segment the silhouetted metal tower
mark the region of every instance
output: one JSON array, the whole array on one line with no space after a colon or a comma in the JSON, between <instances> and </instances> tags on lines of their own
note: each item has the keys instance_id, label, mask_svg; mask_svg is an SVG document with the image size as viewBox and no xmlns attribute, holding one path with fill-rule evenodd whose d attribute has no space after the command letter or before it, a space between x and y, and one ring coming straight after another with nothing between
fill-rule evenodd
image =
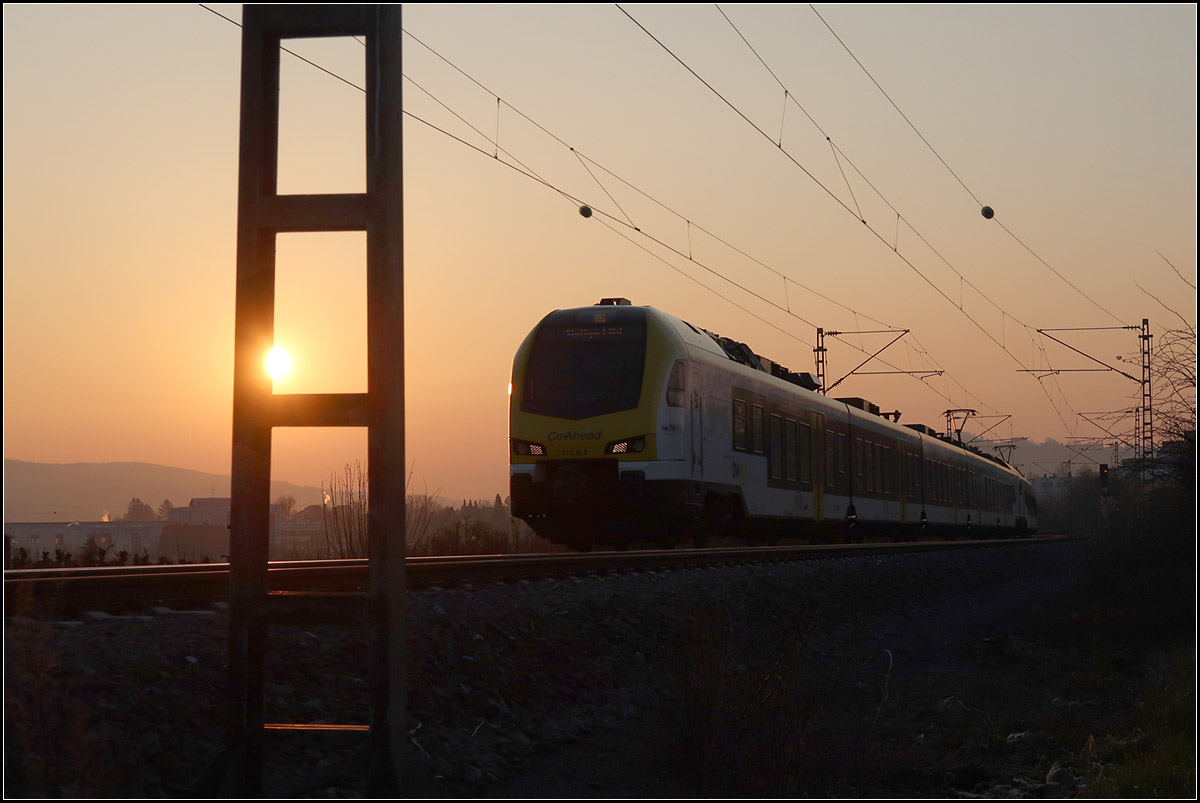
<instances>
[{"instance_id":1,"label":"silhouetted metal tower","mask_svg":"<svg viewBox=\"0 0 1200 803\"><path fill-rule=\"evenodd\" d=\"M243 11L242 63L235 330L230 561L230 631L226 750L201 781L212 794L263 795L263 752L268 736L300 730L368 731L368 726L273 725L266 721L263 688L267 630L278 623L368 623L371 635L371 723L356 769L370 772L369 786L377 793L398 793L406 754L406 669L404 660L405 526L402 131L400 6L246 6ZM272 592L268 583L271 440L273 427L332 427L368 428L368 512L369 590L366 594L322 595ZM274 340L276 238L281 232L358 231L366 232L368 392L275 395L263 361ZM364 36L366 42L366 193L331 195L279 195L277 189L281 39ZM308 787L297 782L274 794L295 797ZM329 776L311 781L328 784Z\"/></svg>"},{"instance_id":2,"label":"silhouetted metal tower","mask_svg":"<svg viewBox=\"0 0 1200 803\"><path fill-rule=\"evenodd\" d=\"M1139 442L1141 457L1147 460L1153 457L1153 408L1151 378L1152 334L1150 333L1148 319L1143 319L1139 339L1141 343L1141 360L1142 368L1141 389L1142 393L1141 406L1141 415L1139 425Z\"/></svg>"},{"instance_id":3,"label":"silhouetted metal tower","mask_svg":"<svg viewBox=\"0 0 1200 803\"><path fill-rule=\"evenodd\" d=\"M818 385L818 392L822 394L826 394L827 351L825 344L825 332L823 328L817 327L817 345L814 351L816 358L816 377Z\"/></svg>"}]
</instances>

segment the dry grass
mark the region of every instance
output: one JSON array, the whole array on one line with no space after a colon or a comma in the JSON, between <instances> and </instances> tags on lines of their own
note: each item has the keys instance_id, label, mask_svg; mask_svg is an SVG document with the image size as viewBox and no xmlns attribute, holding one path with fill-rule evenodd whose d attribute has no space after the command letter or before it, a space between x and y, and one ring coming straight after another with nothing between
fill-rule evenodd
<instances>
[{"instance_id":1,"label":"dry grass","mask_svg":"<svg viewBox=\"0 0 1200 803\"><path fill-rule=\"evenodd\" d=\"M834 794L851 790L865 778L886 771L890 765L876 737L880 713L888 699L892 666L890 654L854 655L840 659L822 659L807 647L815 615L781 614L774 625L791 637L755 645L746 609L734 600L697 611L691 637L677 656L683 666L681 675L672 679L672 720L658 749L679 793L686 796L781 797Z\"/></svg>"},{"instance_id":2,"label":"dry grass","mask_svg":"<svg viewBox=\"0 0 1200 803\"><path fill-rule=\"evenodd\" d=\"M1194 798L1196 794L1195 683L1196 675L1195 642L1189 646L1180 648L1169 654L1156 656L1147 667L1135 701L1132 732L1123 736L1108 735L1085 744L1088 760L1095 769L1094 795L1105 798Z\"/></svg>"},{"instance_id":3,"label":"dry grass","mask_svg":"<svg viewBox=\"0 0 1200 803\"><path fill-rule=\"evenodd\" d=\"M1187 509L1151 505L1143 516L1112 522L1087 569L1085 581L1050 607L1020 622L1020 638L985 639L956 675L899 681L894 696L890 654L850 646L831 659L812 647L816 612L770 612L737 599L697 604L677 655L679 670L666 681L671 717L658 750L676 795L692 797L903 796L943 795L956 790L983 796L1194 797L1196 792L1195 693L1195 540L1192 513ZM912 709L925 693L939 696L924 713ZM751 617L771 617L767 628Z\"/></svg>"}]
</instances>

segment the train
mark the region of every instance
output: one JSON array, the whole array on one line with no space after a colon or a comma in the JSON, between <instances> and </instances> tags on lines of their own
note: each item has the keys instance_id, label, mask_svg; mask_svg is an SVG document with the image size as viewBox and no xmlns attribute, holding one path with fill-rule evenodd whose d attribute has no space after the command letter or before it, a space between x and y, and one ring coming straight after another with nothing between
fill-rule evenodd
<instances>
[{"instance_id":1,"label":"train","mask_svg":"<svg viewBox=\"0 0 1200 803\"><path fill-rule=\"evenodd\" d=\"M810 373L796 373L754 352L745 344L698 327L650 306L637 306L622 298L605 298L595 305L550 311L528 334L515 353L510 390L510 485L512 512L546 540L580 550L648 543L668 548L686 542L702 548L723 537L755 545L795 538L816 542L858 541L878 537L894 539L1027 536L1036 531L1036 499L1030 482L1006 462L920 424L899 424L900 412L886 413L862 398L827 398Z\"/></svg>"}]
</instances>

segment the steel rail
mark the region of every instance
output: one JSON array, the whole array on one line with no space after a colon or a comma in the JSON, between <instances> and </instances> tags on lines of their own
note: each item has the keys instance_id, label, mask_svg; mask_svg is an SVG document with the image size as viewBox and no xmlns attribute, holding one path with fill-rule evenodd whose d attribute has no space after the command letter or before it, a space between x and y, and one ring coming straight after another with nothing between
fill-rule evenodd
<instances>
[{"instance_id":1,"label":"steel rail","mask_svg":"<svg viewBox=\"0 0 1200 803\"><path fill-rule=\"evenodd\" d=\"M417 588L453 584L556 577L569 575L691 568L738 563L756 563L872 556L952 550L1025 546L1065 540L1066 536L1043 536L1029 539L881 543L623 551L576 553L502 554L470 556L408 557L406 567L409 585ZM5 616L62 616L92 610L119 612L157 606L174 607L206 604L226 598L229 586L228 563L174 565L82 567L6 570L4 574ZM304 590L343 591L367 586L367 560L358 559L306 561L274 561L269 564L269 587L282 595Z\"/></svg>"}]
</instances>

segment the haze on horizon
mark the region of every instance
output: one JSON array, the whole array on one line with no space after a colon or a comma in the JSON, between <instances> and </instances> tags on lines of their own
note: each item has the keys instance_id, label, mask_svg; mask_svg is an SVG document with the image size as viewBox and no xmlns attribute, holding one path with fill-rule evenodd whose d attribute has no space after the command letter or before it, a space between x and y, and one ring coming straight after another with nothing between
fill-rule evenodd
<instances>
[{"instance_id":1,"label":"haze on horizon","mask_svg":"<svg viewBox=\"0 0 1200 803\"><path fill-rule=\"evenodd\" d=\"M507 390L513 352L546 312L621 295L740 341L795 370L813 370L814 330L911 329L885 356L902 370L945 370L938 377L855 376L833 394L864 397L940 430L950 406L1012 416L993 436L1110 439L1076 414L1134 407L1139 387L1111 372L1037 377L1019 370L1089 367L1033 329L1135 325L1149 317L1153 333L1195 314L1196 172L1196 6L631 6L624 9L723 96L721 100L615 6L416 6L405 6L406 284L408 451L415 489L459 499L507 494ZM240 29L200 6L4 6L4 454L36 462L145 462L228 474L230 459ZM365 390L365 250L359 233L280 236L276 333L294 361L279 393ZM288 46L346 81L283 54L280 193L351 192L364 189L362 92L362 46L345 40L290 42ZM318 486L347 462L366 459L364 431L279 431L275 435L274 478ZM1137 352L1136 331L1096 331L1067 336L1071 343L1109 363ZM866 358L848 344L830 342L831 381ZM869 354L891 336L847 337ZM212 9L239 21L240 6L213 5ZM576 198L598 211L585 220Z\"/></svg>"}]
</instances>

